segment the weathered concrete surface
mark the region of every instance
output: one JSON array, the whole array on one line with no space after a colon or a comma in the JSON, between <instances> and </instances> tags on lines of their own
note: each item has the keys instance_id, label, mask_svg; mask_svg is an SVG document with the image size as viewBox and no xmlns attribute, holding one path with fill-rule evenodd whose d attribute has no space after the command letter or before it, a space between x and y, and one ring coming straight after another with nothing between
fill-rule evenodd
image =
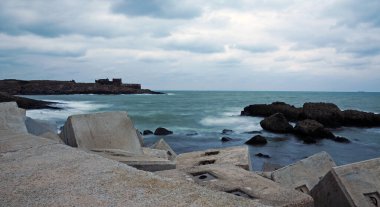
<instances>
[{"instance_id":1,"label":"weathered concrete surface","mask_svg":"<svg viewBox=\"0 0 380 207\"><path fill-rule=\"evenodd\" d=\"M251 164L248 148L247 146L242 146L240 147L233 147L217 149L211 149L204 151L200 151L185 153L178 155L176 159L177 163L177 167L178 169L211 164L230 164L238 166L244 169L248 170L252 169Z\"/></svg>"},{"instance_id":2,"label":"weathered concrete surface","mask_svg":"<svg viewBox=\"0 0 380 207\"><path fill-rule=\"evenodd\" d=\"M57 143L47 139L25 134L12 134L18 138L8 136L13 133L9 131L1 131L0 138L1 143L0 162L0 206L264 206L258 200L245 199L225 193L217 192L189 183L182 183L162 178L151 173L137 170L124 164Z\"/></svg>"},{"instance_id":3,"label":"weathered concrete surface","mask_svg":"<svg viewBox=\"0 0 380 207\"><path fill-rule=\"evenodd\" d=\"M178 156L177 155L171 147L166 143L164 139L161 139L151 146L152 150L153 149L165 150L167 154L169 159L172 160L176 160L174 159Z\"/></svg>"},{"instance_id":4,"label":"weathered concrete surface","mask_svg":"<svg viewBox=\"0 0 380 207\"><path fill-rule=\"evenodd\" d=\"M297 162L291 165L286 166L275 171L273 171L271 176L272 180L278 183L282 186L291 189L296 189L302 192L307 193L317 184L332 168L336 166L330 155L325 152L321 152L304 159Z\"/></svg>"},{"instance_id":5,"label":"weathered concrete surface","mask_svg":"<svg viewBox=\"0 0 380 207\"><path fill-rule=\"evenodd\" d=\"M56 141L62 144L64 144L64 143L58 135L58 134L50 132L45 132L45 133L38 135L41 137L46 138L51 140Z\"/></svg>"},{"instance_id":6,"label":"weathered concrete surface","mask_svg":"<svg viewBox=\"0 0 380 207\"><path fill-rule=\"evenodd\" d=\"M57 127L56 125L49 122L43 120L39 120L33 119L29 117L26 117L25 123L28 133L35 135L38 135L36 136L43 134L47 132L57 133Z\"/></svg>"},{"instance_id":7,"label":"weathered concrete surface","mask_svg":"<svg viewBox=\"0 0 380 207\"><path fill-rule=\"evenodd\" d=\"M363 207L369 207L380 206L380 158L368 160L342 166L334 167L321 181L311 192L311 194L315 199L316 206L350 206L354 207L358 206Z\"/></svg>"},{"instance_id":8,"label":"weathered concrete surface","mask_svg":"<svg viewBox=\"0 0 380 207\"><path fill-rule=\"evenodd\" d=\"M136 155L136 154L121 150L113 149L94 149L89 152L91 152L104 157L110 159L123 163L141 170L153 172L158 171L164 170L175 169L176 167L176 163L165 158L161 158L158 156L166 155L166 151L154 152L148 148L144 150L147 154ZM156 155L159 153L161 155Z\"/></svg>"},{"instance_id":9,"label":"weathered concrete surface","mask_svg":"<svg viewBox=\"0 0 380 207\"><path fill-rule=\"evenodd\" d=\"M99 148L124 150L136 154L143 154L139 139L137 135L136 130L131 120L127 115L127 112L123 111L119 111L117 112L108 112L70 116L67 120L62 131L61 136L64 142L70 146L76 147L89 150Z\"/></svg>"},{"instance_id":10,"label":"weathered concrete surface","mask_svg":"<svg viewBox=\"0 0 380 207\"><path fill-rule=\"evenodd\" d=\"M158 175L184 182L196 183L211 189L224 192L230 192L231 194L240 193L240 196L256 200L263 204L273 206L313 206L313 200L310 196L294 190L290 190L280 187L280 185L268 179L262 177L252 172L243 169L234 165L227 164L225 165L212 164L210 165L205 165L188 168L165 171L156 172Z\"/></svg>"},{"instance_id":11,"label":"weathered concrete surface","mask_svg":"<svg viewBox=\"0 0 380 207\"><path fill-rule=\"evenodd\" d=\"M16 103L17 102L3 102L5 103L0 103L0 130L10 130L16 132L23 133L27 133L27 130L25 125L26 113L24 109L19 109Z\"/></svg>"},{"instance_id":12,"label":"weathered concrete surface","mask_svg":"<svg viewBox=\"0 0 380 207\"><path fill-rule=\"evenodd\" d=\"M168 151L158 149L154 149L145 147L141 148L143 149L143 154L149 156L160 158L167 160L169 160L169 156L167 152Z\"/></svg>"}]
</instances>

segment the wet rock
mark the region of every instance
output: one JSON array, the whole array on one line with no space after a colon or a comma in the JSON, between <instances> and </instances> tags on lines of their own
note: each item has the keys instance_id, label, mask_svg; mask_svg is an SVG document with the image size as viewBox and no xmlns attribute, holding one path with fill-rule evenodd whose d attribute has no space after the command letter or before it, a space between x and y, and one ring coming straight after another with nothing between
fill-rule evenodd
<instances>
[{"instance_id":1,"label":"wet rock","mask_svg":"<svg viewBox=\"0 0 380 207\"><path fill-rule=\"evenodd\" d=\"M299 116L303 118L315 120L327 127L338 127L342 126L343 122L343 114L341 110L334 104L330 103L305 103L303 106L302 110L302 114Z\"/></svg>"},{"instance_id":2,"label":"wet rock","mask_svg":"<svg viewBox=\"0 0 380 207\"><path fill-rule=\"evenodd\" d=\"M196 132L190 132L192 133L187 133L186 136L195 136L199 134Z\"/></svg>"},{"instance_id":3,"label":"wet rock","mask_svg":"<svg viewBox=\"0 0 380 207\"><path fill-rule=\"evenodd\" d=\"M233 139L229 137L222 137L221 140L221 142L226 142L234 140Z\"/></svg>"},{"instance_id":4,"label":"wet rock","mask_svg":"<svg viewBox=\"0 0 380 207\"><path fill-rule=\"evenodd\" d=\"M61 108L53 106L50 105L55 104L57 103L55 102L49 102L31 99L29 98L22 97L10 95L9 94L4 92L0 92L0 102L16 102L18 106L19 107L25 109L61 109Z\"/></svg>"},{"instance_id":5,"label":"wet rock","mask_svg":"<svg viewBox=\"0 0 380 207\"><path fill-rule=\"evenodd\" d=\"M161 127L160 127L156 129L154 133L154 135L161 135L163 136L173 134L173 132L165 128Z\"/></svg>"},{"instance_id":6,"label":"wet rock","mask_svg":"<svg viewBox=\"0 0 380 207\"><path fill-rule=\"evenodd\" d=\"M301 138L305 144L314 144L318 142L316 141L315 138L308 136L304 137L301 137Z\"/></svg>"},{"instance_id":7,"label":"wet rock","mask_svg":"<svg viewBox=\"0 0 380 207\"><path fill-rule=\"evenodd\" d=\"M270 158L272 157L266 154L258 153L254 155L261 158Z\"/></svg>"},{"instance_id":8,"label":"wet rock","mask_svg":"<svg viewBox=\"0 0 380 207\"><path fill-rule=\"evenodd\" d=\"M144 130L143 133L143 135L150 135L154 133L150 130Z\"/></svg>"},{"instance_id":9,"label":"wet rock","mask_svg":"<svg viewBox=\"0 0 380 207\"><path fill-rule=\"evenodd\" d=\"M359 111L357 110L346 110L341 113L343 113L344 123L345 126L358 126L367 127L376 126L380 126L380 115L372 113Z\"/></svg>"},{"instance_id":10,"label":"wet rock","mask_svg":"<svg viewBox=\"0 0 380 207\"><path fill-rule=\"evenodd\" d=\"M259 131L249 131L245 132L242 133L246 134L260 134L263 132Z\"/></svg>"},{"instance_id":11,"label":"wet rock","mask_svg":"<svg viewBox=\"0 0 380 207\"><path fill-rule=\"evenodd\" d=\"M335 138L335 136L329 130L325 129L323 125L320 123L314 120L307 119L302 121L297 122L297 123L294 129L295 134L296 134L302 137L310 137L319 139L326 138Z\"/></svg>"},{"instance_id":12,"label":"wet rock","mask_svg":"<svg viewBox=\"0 0 380 207\"><path fill-rule=\"evenodd\" d=\"M348 139L344 137L338 136L337 136L331 140L333 140L333 141L341 143L349 143L352 142Z\"/></svg>"},{"instance_id":13,"label":"wet rock","mask_svg":"<svg viewBox=\"0 0 380 207\"><path fill-rule=\"evenodd\" d=\"M257 146L258 145L263 145L267 144L267 142L266 138L260 135L257 135L253 137L252 138L245 142L245 144Z\"/></svg>"},{"instance_id":14,"label":"wet rock","mask_svg":"<svg viewBox=\"0 0 380 207\"><path fill-rule=\"evenodd\" d=\"M221 134L223 134L227 135L232 133L235 131L228 129L223 129Z\"/></svg>"},{"instance_id":15,"label":"wet rock","mask_svg":"<svg viewBox=\"0 0 380 207\"><path fill-rule=\"evenodd\" d=\"M299 115L301 114L302 110L301 108L297 108L291 105L287 104L283 102L274 102L271 104L256 104L245 107L243 111L242 110L241 115L246 116L258 116L267 117L272 115L276 113L281 113L290 121L294 121L298 120Z\"/></svg>"},{"instance_id":16,"label":"wet rock","mask_svg":"<svg viewBox=\"0 0 380 207\"><path fill-rule=\"evenodd\" d=\"M260 122L261 127L266 130L269 131L279 133L287 133L292 132L293 128L288 122L288 121L282 113L276 113L266 118Z\"/></svg>"}]
</instances>

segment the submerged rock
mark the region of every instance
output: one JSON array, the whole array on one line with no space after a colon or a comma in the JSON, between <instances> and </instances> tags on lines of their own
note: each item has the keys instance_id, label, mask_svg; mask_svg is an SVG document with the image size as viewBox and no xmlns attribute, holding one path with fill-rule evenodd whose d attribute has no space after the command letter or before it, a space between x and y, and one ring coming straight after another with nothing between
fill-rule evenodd
<instances>
[{"instance_id":1,"label":"submerged rock","mask_svg":"<svg viewBox=\"0 0 380 207\"><path fill-rule=\"evenodd\" d=\"M221 134L227 135L232 133L235 131L228 129L223 129L222 133Z\"/></svg>"},{"instance_id":2,"label":"submerged rock","mask_svg":"<svg viewBox=\"0 0 380 207\"><path fill-rule=\"evenodd\" d=\"M288 121L282 113L276 113L266 118L260 122L261 127L266 130L273 132L280 133L287 133L292 132L293 128L288 122Z\"/></svg>"},{"instance_id":3,"label":"submerged rock","mask_svg":"<svg viewBox=\"0 0 380 207\"><path fill-rule=\"evenodd\" d=\"M348 139L344 137L338 136L337 136L331 140L333 140L333 141L341 143L349 143L352 142Z\"/></svg>"},{"instance_id":4,"label":"submerged rock","mask_svg":"<svg viewBox=\"0 0 380 207\"><path fill-rule=\"evenodd\" d=\"M260 134L263 132L259 131L253 130L255 131L251 131L243 132L243 134Z\"/></svg>"},{"instance_id":5,"label":"submerged rock","mask_svg":"<svg viewBox=\"0 0 380 207\"><path fill-rule=\"evenodd\" d=\"M173 132L165 128L161 127L160 127L156 129L154 133L154 135L159 135L163 136L173 134Z\"/></svg>"},{"instance_id":6,"label":"submerged rock","mask_svg":"<svg viewBox=\"0 0 380 207\"><path fill-rule=\"evenodd\" d=\"M144 130L143 133L143 135L150 135L154 133L150 130Z\"/></svg>"},{"instance_id":7,"label":"submerged rock","mask_svg":"<svg viewBox=\"0 0 380 207\"><path fill-rule=\"evenodd\" d=\"M222 137L221 140L221 142L226 142L234 140L233 139L229 137Z\"/></svg>"},{"instance_id":8,"label":"submerged rock","mask_svg":"<svg viewBox=\"0 0 380 207\"><path fill-rule=\"evenodd\" d=\"M260 135L257 135L253 137L252 138L245 142L245 144L257 146L255 145L263 145L267 144L267 142L266 138Z\"/></svg>"},{"instance_id":9,"label":"submerged rock","mask_svg":"<svg viewBox=\"0 0 380 207\"><path fill-rule=\"evenodd\" d=\"M270 158L272 157L266 154L258 153L254 155L261 158Z\"/></svg>"}]
</instances>

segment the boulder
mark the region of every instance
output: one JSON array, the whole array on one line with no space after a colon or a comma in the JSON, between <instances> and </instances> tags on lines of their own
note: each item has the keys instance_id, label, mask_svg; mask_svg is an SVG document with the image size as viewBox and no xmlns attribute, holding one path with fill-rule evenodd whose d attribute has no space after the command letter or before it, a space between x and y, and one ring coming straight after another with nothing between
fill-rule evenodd
<instances>
[{"instance_id":1,"label":"boulder","mask_svg":"<svg viewBox=\"0 0 380 207\"><path fill-rule=\"evenodd\" d=\"M156 143L151 146L152 149L165 150L167 155L168 155L169 160L176 160L174 159L178 156L177 155L174 151L170 146L170 145L166 143L164 139L160 139L160 140L156 142Z\"/></svg>"},{"instance_id":2,"label":"boulder","mask_svg":"<svg viewBox=\"0 0 380 207\"><path fill-rule=\"evenodd\" d=\"M221 142L226 142L234 140L233 139L229 137L222 137L221 140Z\"/></svg>"},{"instance_id":3,"label":"boulder","mask_svg":"<svg viewBox=\"0 0 380 207\"><path fill-rule=\"evenodd\" d=\"M158 135L163 136L173 134L173 132L165 128L161 127L160 127L155 130L154 135Z\"/></svg>"},{"instance_id":4,"label":"boulder","mask_svg":"<svg viewBox=\"0 0 380 207\"><path fill-rule=\"evenodd\" d=\"M257 157L264 158L271 158L271 156L266 154L258 153L254 155Z\"/></svg>"},{"instance_id":5,"label":"boulder","mask_svg":"<svg viewBox=\"0 0 380 207\"><path fill-rule=\"evenodd\" d=\"M261 127L266 130L273 132L280 133L287 133L292 132L293 128L288 122L288 121L282 113L276 113L266 118L260 122Z\"/></svg>"},{"instance_id":6,"label":"boulder","mask_svg":"<svg viewBox=\"0 0 380 207\"><path fill-rule=\"evenodd\" d=\"M143 135L150 135L154 133L150 130L144 130L143 133Z\"/></svg>"},{"instance_id":7,"label":"boulder","mask_svg":"<svg viewBox=\"0 0 380 207\"><path fill-rule=\"evenodd\" d=\"M294 121L298 120L299 115L301 114L302 110L301 108L297 108L291 105L287 104L283 102L274 102L271 104L256 104L245 107L243 111L241 113L242 116L258 116L267 117L272 115L276 113L281 113L290 121Z\"/></svg>"},{"instance_id":8,"label":"boulder","mask_svg":"<svg viewBox=\"0 0 380 207\"><path fill-rule=\"evenodd\" d=\"M227 135L232 133L235 131L228 129L223 129L221 134Z\"/></svg>"},{"instance_id":9,"label":"boulder","mask_svg":"<svg viewBox=\"0 0 380 207\"><path fill-rule=\"evenodd\" d=\"M326 129L325 129L323 125L320 123L314 120L307 119L302 121L297 122L297 123L294 129L294 132L298 135L302 137L308 137L320 139L325 138L330 138L332 139L336 137L330 131Z\"/></svg>"},{"instance_id":10,"label":"boulder","mask_svg":"<svg viewBox=\"0 0 380 207\"><path fill-rule=\"evenodd\" d=\"M341 110L334 104L330 103L305 103L303 106L302 110L302 114L299 116L305 119L310 119L315 120L327 127L339 127L343 125L343 114Z\"/></svg>"},{"instance_id":11,"label":"boulder","mask_svg":"<svg viewBox=\"0 0 380 207\"><path fill-rule=\"evenodd\" d=\"M346 110L341 113L343 113L344 123L345 126L360 126L365 127L380 126L380 115L372 113L359 111L357 110Z\"/></svg>"},{"instance_id":12,"label":"boulder","mask_svg":"<svg viewBox=\"0 0 380 207\"><path fill-rule=\"evenodd\" d=\"M108 112L89 114L77 115L69 116L61 133L61 138L67 145L89 150L98 148L103 149L117 149L127 151L136 154L143 154L138 134L131 120L127 115L127 112L123 111Z\"/></svg>"},{"instance_id":13,"label":"boulder","mask_svg":"<svg viewBox=\"0 0 380 207\"><path fill-rule=\"evenodd\" d=\"M267 144L267 142L266 138L260 135L257 135L253 137L252 138L245 142L245 144L252 145L263 145Z\"/></svg>"},{"instance_id":14,"label":"boulder","mask_svg":"<svg viewBox=\"0 0 380 207\"><path fill-rule=\"evenodd\" d=\"M5 103L0 103L0 130L7 130L19 133L28 133L25 124L26 114L26 110L22 109L17 106L16 102L3 102Z\"/></svg>"},{"instance_id":15,"label":"boulder","mask_svg":"<svg viewBox=\"0 0 380 207\"><path fill-rule=\"evenodd\" d=\"M338 136L337 136L331 140L333 140L333 141L341 143L349 143L352 142L348 139L344 137Z\"/></svg>"}]
</instances>

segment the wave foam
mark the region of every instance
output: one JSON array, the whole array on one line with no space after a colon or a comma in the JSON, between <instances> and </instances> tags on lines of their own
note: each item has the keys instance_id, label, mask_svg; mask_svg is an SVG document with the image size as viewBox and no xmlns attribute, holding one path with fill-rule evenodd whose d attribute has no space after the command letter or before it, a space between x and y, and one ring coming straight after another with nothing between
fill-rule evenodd
<instances>
[{"instance_id":1,"label":"wave foam","mask_svg":"<svg viewBox=\"0 0 380 207\"><path fill-rule=\"evenodd\" d=\"M259 120L249 117L237 117L239 116L231 117L220 117L210 116L202 119L200 122L203 126L219 127L231 129L236 131L241 132L256 130L260 130L262 129L259 123Z\"/></svg>"}]
</instances>

